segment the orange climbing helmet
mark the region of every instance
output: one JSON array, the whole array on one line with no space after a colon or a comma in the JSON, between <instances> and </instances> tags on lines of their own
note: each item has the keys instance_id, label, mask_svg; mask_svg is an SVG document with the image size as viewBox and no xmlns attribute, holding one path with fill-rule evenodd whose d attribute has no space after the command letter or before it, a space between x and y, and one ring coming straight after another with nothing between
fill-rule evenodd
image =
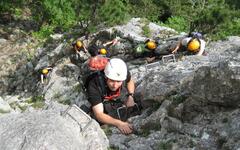
<instances>
[{"instance_id":1,"label":"orange climbing helmet","mask_svg":"<svg viewBox=\"0 0 240 150\"><path fill-rule=\"evenodd\" d=\"M187 49L192 52L197 52L198 51L200 47L200 43L198 39L194 39L190 41L187 46Z\"/></svg>"},{"instance_id":2,"label":"orange climbing helmet","mask_svg":"<svg viewBox=\"0 0 240 150\"><path fill-rule=\"evenodd\" d=\"M157 44L153 41L149 41L146 43L146 47L151 50L155 50L157 46Z\"/></svg>"}]
</instances>

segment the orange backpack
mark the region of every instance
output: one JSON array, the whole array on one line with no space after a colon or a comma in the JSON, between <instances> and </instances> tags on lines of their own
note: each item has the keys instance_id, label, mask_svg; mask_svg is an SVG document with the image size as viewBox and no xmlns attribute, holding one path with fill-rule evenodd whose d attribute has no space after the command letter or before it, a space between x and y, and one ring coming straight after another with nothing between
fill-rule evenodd
<instances>
[{"instance_id":1,"label":"orange backpack","mask_svg":"<svg viewBox=\"0 0 240 150\"><path fill-rule=\"evenodd\" d=\"M108 62L109 59L106 57L102 57L104 56L97 55L97 56L90 58L88 62L88 66L90 70L97 71L97 70L99 71L103 70Z\"/></svg>"}]
</instances>

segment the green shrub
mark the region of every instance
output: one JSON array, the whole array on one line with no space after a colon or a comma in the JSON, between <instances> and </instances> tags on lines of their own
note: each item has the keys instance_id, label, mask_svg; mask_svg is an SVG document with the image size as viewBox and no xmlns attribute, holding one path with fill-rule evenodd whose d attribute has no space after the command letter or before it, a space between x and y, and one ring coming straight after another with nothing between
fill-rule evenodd
<instances>
[{"instance_id":1,"label":"green shrub","mask_svg":"<svg viewBox=\"0 0 240 150\"><path fill-rule=\"evenodd\" d=\"M44 0L43 3L43 7L47 13L47 16L51 24L55 25L56 26L60 26L64 28L70 27L70 25L73 25L75 21L75 17L76 18L74 9L72 7L72 2L68 0Z\"/></svg>"},{"instance_id":2,"label":"green shrub","mask_svg":"<svg viewBox=\"0 0 240 150\"><path fill-rule=\"evenodd\" d=\"M174 29L179 32L188 32L190 27L188 22L185 18L178 16L173 16L175 17L170 17L167 21L166 23L157 23L160 25L169 27Z\"/></svg>"},{"instance_id":3,"label":"green shrub","mask_svg":"<svg viewBox=\"0 0 240 150\"><path fill-rule=\"evenodd\" d=\"M27 100L26 102L30 104L31 104L32 107L37 108L43 108L45 104L44 99L45 98L41 95L36 95L38 96L34 96Z\"/></svg>"},{"instance_id":4,"label":"green shrub","mask_svg":"<svg viewBox=\"0 0 240 150\"><path fill-rule=\"evenodd\" d=\"M108 26L113 26L113 25L125 23L129 18L128 10L128 6L124 2L124 0L106 0L102 6L100 7L99 12L99 17L101 22L106 22L104 23Z\"/></svg>"},{"instance_id":5,"label":"green shrub","mask_svg":"<svg viewBox=\"0 0 240 150\"><path fill-rule=\"evenodd\" d=\"M22 9L16 8L15 9L14 15L16 18L20 18L22 14Z\"/></svg>"},{"instance_id":6,"label":"green shrub","mask_svg":"<svg viewBox=\"0 0 240 150\"><path fill-rule=\"evenodd\" d=\"M10 102L10 107L14 109L18 108L22 111L24 112L27 108L27 105L21 105L17 102L12 102L11 104Z\"/></svg>"},{"instance_id":7,"label":"green shrub","mask_svg":"<svg viewBox=\"0 0 240 150\"><path fill-rule=\"evenodd\" d=\"M151 21L157 21L160 19L158 18L160 13L161 13L160 10L161 10L161 6L156 4L155 1L156 0L129 0L130 11L129 12L133 17L137 17L146 18Z\"/></svg>"},{"instance_id":8,"label":"green shrub","mask_svg":"<svg viewBox=\"0 0 240 150\"><path fill-rule=\"evenodd\" d=\"M240 18L235 18L233 21L225 23L219 27L218 33L217 31L216 33L211 35L211 39L213 40L217 40L227 38L225 37L233 35L238 36L240 36Z\"/></svg>"},{"instance_id":9,"label":"green shrub","mask_svg":"<svg viewBox=\"0 0 240 150\"><path fill-rule=\"evenodd\" d=\"M147 36L145 37L150 37L151 33L148 25L144 25L142 28L143 32L143 35Z\"/></svg>"},{"instance_id":10,"label":"green shrub","mask_svg":"<svg viewBox=\"0 0 240 150\"><path fill-rule=\"evenodd\" d=\"M53 26L45 25L46 26L42 26L39 31L33 32L32 33L33 36L38 39L44 39L48 37L53 33L54 27Z\"/></svg>"},{"instance_id":11,"label":"green shrub","mask_svg":"<svg viewBox=\"0 0 240 150\"><path fill-rule=\"evenodd\" d=\"M112 129L111 131L110 126L106 125L105 124L104 128L102 128L104 132L107 136L110 136L112 133Z\"/></svg>"},{"instance_id":12,"label":"green shrub","mask_svg":"<svg viewBox=\"0 0 240 150\"><path fill-rule=\"evenodd\" d=\"M43 108L45 105L46 104L42 101L37 101L31 105L32 107L37 108Z\"/></svg>"}]
</instances>

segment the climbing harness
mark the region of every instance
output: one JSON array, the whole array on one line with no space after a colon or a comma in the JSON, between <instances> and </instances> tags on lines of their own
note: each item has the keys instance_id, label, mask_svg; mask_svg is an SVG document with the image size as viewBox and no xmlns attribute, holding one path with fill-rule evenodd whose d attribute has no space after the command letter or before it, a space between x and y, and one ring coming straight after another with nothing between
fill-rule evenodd
<instances>
[{"instance_id":1,"label":"climbing harness","mask_svg":"<svg viewBox=\"0 0 240 150\"><path fill-rule=\"evenodd\" d=\"M139 115L140 109L137 103L135 103L134 106L130 107L126 107L124 104L122 107L117 108L117 114L119 119L121 120L125 120L130 117L129 114L130 116L132 111L133 112L137 112ZM131 108L131 111L130 110Z\"/></svg>"}]
</instances>

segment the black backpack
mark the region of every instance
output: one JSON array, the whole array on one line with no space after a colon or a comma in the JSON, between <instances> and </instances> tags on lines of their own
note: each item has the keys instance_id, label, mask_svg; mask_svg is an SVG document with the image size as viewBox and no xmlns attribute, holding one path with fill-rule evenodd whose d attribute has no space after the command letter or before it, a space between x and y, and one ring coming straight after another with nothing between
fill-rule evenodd
<instances>
[{"instance_id":1,"label":"black backpack","mask_svg":"<svg viewBox=\"0 0 240 150\"><path fill-rule=\"evenodd\" d=\"M101 56L96 56L91 58L86 62L86 63L82 65L80 74L79 78L80 84L81 82L86 92L86 90L88 87L90 81L94 78L98 78L98 85L100 85L100 87L99 87L103 94L105 94L106 93L105 88L104 76L104 72L103 72L106 65L108 61L108 58ZM99 65L91 64L93 63L99 63Z\"/></svg>"}]
</instances>

